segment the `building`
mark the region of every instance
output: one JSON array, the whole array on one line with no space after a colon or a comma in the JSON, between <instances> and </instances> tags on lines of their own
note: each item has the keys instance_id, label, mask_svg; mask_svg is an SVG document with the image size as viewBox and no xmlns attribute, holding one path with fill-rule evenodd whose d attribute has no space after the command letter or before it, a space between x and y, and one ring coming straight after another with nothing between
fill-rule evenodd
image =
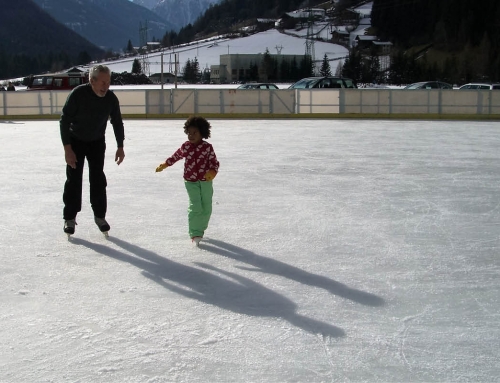
<instances>
[{"instance_id":1,"label":"building","mask_svg":"<svg viewBox=\"0 0 500 383\"><path fill-rule=\"evenodd\" d=\"M355 41L354 46L360 49L369 49L373 46L373 42L377 40L377 36L365 35L357 35L355 39Z\"/></svg>"},{"instance_id":2,"label":"building","mask_svg":"<svg viewBox=\"0 0 500 383\"><path fill-rule=\"evenodd\" d=\"M316 19L324 20L322 19L324 19L326 15L326 11L325 9L317 8L311 8L309 9L304 9L286 13L288 16L294 18L307 19L311 16Z\"/></svg>"},{"instance_id":3,"label":"building","mask_svg":"<svg viewBox=\"0 0 500 383\"><path fill-rule=\"evenodd\" d=\"M212 65L210 69L210 82L218 84L229 83L247 81L251 76L251 67L255 65L261 69L264 56L263 52L256 54L228 54L220 56L220 65ZM278 60L278 65L284 60L292 61L294 58L298 63L303 59L304 55L278 55L270 54L271 57ZM259 70L259 77L258 81L264 82L268 80L266 74Z\"/></svg>"},{"instance_id":4,"label":"building","mask_svg":"<svg viewBox=\"0 0 500 383\"><path fill-rule=\"evenodd\" d=\"M175 83L175 75L171 73L163 73L163 83ZM149 76L149 77L152 82L156 84L161 84L161 73L155 73Z\"/></svg>"},{"instance_id":5,"label":"building","mask_svg":"<svg viewBox=\"0 0 500 383\"><path fill-rule=\"evenodd\" d=\"M381 72L386 70L390 68L391 63L391 53L393 44L391 42L383 41L373 41L372 44L376 47L377 55L379 56L380 68Z\"/></svg>"},{"instance_id":6,"label":"building","mask_svg":"<svg viewBox=\"0 0 500 383\"><path fill-rule=\"evenodd\" d=\"M333 27L331 31L331 42L339 44L345 46L349 46L350 36L350 31L347 30L346 27L342 26L340 27Z\"/></svg>"}]
</instances>

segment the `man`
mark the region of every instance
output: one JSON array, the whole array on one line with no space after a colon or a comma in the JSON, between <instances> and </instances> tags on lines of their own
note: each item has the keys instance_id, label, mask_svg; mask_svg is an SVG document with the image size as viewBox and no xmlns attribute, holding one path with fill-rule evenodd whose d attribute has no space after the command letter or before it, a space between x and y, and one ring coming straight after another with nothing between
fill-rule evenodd
<instances>
[{"instance_id":1,"label":"man","mask_svg":"<svg viewBox=\"0 0 500 383\"><path fill-rule=\"evenodd\" d=\"M118 99L114 93L109 90L111 78L110 69L104 65L96 65L89 72L89 83L78 86L70 93L62 110L60 122L60 132L65 154L67 180L64 186L63 200L64 204L63 215L64 221L64 232L70 235L75 233L76 217L77 213L81 211L82 197L82 180L85 158L87 159L89 170L90 200L94 216L94 220L100 231L106 234L111 229L105 218L107 210L106 179L103 169L106 149L105 134L108 118L110 118L117 144L115 161L118 165L123 161L125 156L123 148L124 134L124 128Z\"/></svg>"}]
</instances>

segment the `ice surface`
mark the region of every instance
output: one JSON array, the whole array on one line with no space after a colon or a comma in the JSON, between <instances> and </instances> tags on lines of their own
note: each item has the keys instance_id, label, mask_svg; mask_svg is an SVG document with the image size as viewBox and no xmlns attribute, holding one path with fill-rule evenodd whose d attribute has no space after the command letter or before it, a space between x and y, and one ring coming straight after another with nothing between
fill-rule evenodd
<instances>
[{"instance_id":1,"label":"ice surface","mask_svg":"<svg viewBox=\"0 0 500 383\"><path fill-rule=\"evenodd\" d=\"M158 174L154 169L185 140L181 120L126 120L125 160L119 167L113 162L115 143L110 126L107 138L108 218L111 228L108 241L96 228L88 200L87 175L84 182L84 204L73 239L68 241L62 230L62 192L65 168L57 121L0 121L0 203L3 209L0 218L0 382L461 382L494 382L500 375L500 131L496 122L327 120L254 120L213 120L212 142L222 167L215 181L213 215L201 249L193 247L187 233L187 196L182 179L181 162Z\"/></svg>"}]
</instances>

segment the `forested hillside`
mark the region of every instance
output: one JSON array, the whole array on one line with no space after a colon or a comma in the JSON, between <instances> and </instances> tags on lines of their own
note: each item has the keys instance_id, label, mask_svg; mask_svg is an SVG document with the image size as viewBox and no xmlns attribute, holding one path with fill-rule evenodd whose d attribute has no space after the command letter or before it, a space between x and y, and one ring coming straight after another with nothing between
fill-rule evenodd
<instances>
[{"instance_id":1,"label":"forested hillside","mask_svg":"<svg viewBox=\"0 0 500 383\"><path fill-rule=\"evenodd\" d=\"M56 21L30 0L0 0L0 8L2 12L2 20L0 24L0 79L25 76L51 70L59 70L70 67L73 65L87 63L93 59L102 56L104 52L76 33Z\"/></svg>"},{"instance_id":2,"label":"forested hillside","mask_svg":"<svg viewBox=\"0 0 500 383\"><path fill-rule=\"evenodd\" d=\"M373 0L372 23L377 29L378 33L383 39L390 38L393 42L406 46L416 45L432 41L436 46L450 50L460 50L468 44L478 47L485 38L497 48L500 35L500 2L496 0L398 0Z\"/></svg>"},{"instance_id":3,"label":"forested hillside","mask_svg":"<svg viewBox=\"0 0 500 383\"><path fill-rule=\"evenodd\" d=\"M198 36L208 36L214 34L219 34L232 32L236 25L254 22L258 18L279 18L286 12L292 11L308 5L313 6L324 3L326 0L224 0L220 3L212 6L195 22L184 27L178 33L171 31L164 36L163 41L164 45L169 45L173 43L182 43L191 41Z\"/></svg>"},{"instance_id":4,"label":"forested hillside","mask_svg":"<svg viewBox=\"0 0 500 383\"><path fill-rule=\"evenodd\" d=\"M157 0L156 4L150 9L173 25L175 30L179 30L183 27L193 22L204 13L207 8L211 5L218 2L218 0Z\"/></svg>"},{"instance_id":5,"label":"forested hillside","mask_svg":"<svg viewBox=\"0 0 500 383\"><path fill-rule=\"evenodd\" d=\"M417 81L419 76L432 76L456 83L462 83L474 80L500 81L500 0L373 0L372 23L375 32L381 39L393 42L397 48L393 62L393 72L397 71L401 77L406 72L408 82Z\"/></svg>"}]
</instances>

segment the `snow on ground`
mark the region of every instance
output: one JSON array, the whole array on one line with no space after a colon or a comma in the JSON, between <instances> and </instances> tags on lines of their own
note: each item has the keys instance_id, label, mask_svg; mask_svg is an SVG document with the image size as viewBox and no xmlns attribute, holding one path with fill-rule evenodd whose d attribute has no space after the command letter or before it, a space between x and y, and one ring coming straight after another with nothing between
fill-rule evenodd
<instances>
[{"instance_id":1,"label":"snow on ground","mask_svg":"<svg viewBox=\"0 0 500 383\"><path fill-rule=\"evenodd\" d=\"M361 17L369 17L371 14L373 6L373 0L372 2L368 2L359 6L354 8L354 12L358 13Z\"/></svg>"},{"instance_id":2,"label":"snow on ground","mask_svg":"<svg viewBox=\"0 0 500 383\"><path fill-rule=\"evenodd\" d=\"M274 29L267 31L258 33L247 37L235 39L226 39L218 41L207 41L178 48L174 50L166 50L163 52L164 72L173 72L174 69L173 64L175 60L174 54L178 53L179 67L182 69L187 61L197 58L201 70L220 63L220 55L229 54L264 54L267 48L271 54L278 54L277 46L281 49L281 54L294 55L304 55L306 50L305 39L296 37L281 33ZM348 50L344 47L334 44L323 42L315 42L315 52L317 60L322 60L325 53L328 58L338 60L331 63L332 72L334 73L336 68L335 62L348 55ZM104 62L110 67L113 72L131 72L133 60L138 57L132 57L116 61ZM161 73L161 52L149 54L149 65L150 73Z\"/></svg>"},{"instance_id":3,"label":"snow on ground","mask_svg":"<svg viewBox=\"0 0 500 383\"><path fill-rule=\"evenodd\" d=\"M330 23L325 21L326 22L316 22L312 25L311 32L312 36L316 38L321 38L327 40L331 39L331 28ZM286 30L284 31L288 34L305 39L307 38L308 28L309 27L305 26L299 30L294 29ZM318 41L314 41L315 45Z\"/></svg>"},{"instance_id":4,"label":"snow on ground","mask_svg":"<svg viewBox=\"0 0 500 383\"><path fill-rule=\"evenodd\" d=\"M494 382L500 375L500 283L500 167L500 134L497 122L325 120L214 120L211 140L222 166L214 184L214 211L202 249L192 248L187 233L187 200L180 163L158 174L153 169L185 141L181 120L127 120L126 125L126 160L119 166L113 163L114 141L109 128L106 170L108 182L110 237L107 241L93 224L85 176L84 203L74 238L69 242L62 231L62 189L64 181L64 158L56 121L0 121L0 183L0 250L3 258L0 267L0 383L79 382Z\"/></svg>"}]
</instances>

